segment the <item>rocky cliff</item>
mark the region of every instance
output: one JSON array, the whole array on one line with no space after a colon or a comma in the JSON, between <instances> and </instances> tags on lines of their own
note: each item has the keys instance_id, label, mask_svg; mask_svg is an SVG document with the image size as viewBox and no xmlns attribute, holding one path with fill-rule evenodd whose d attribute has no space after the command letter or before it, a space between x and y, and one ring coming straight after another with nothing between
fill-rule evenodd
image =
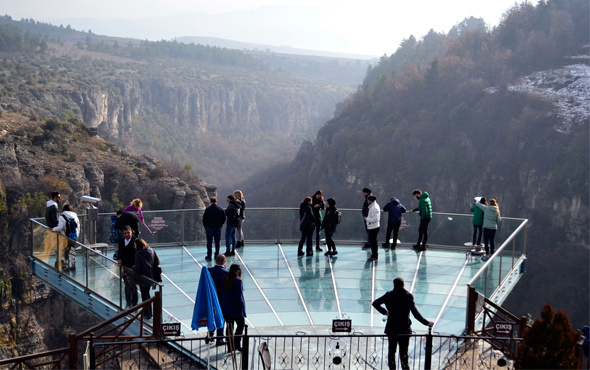
<instances>
[{"instance_id":1,"label":"rocky cliff","mask_svg":"<svg viewBox=\"0 0 590 370\"><path fill-rule=\"evenodd\" d=\"M81 331L98 322L92 315L75 306L67 303L65 299L31 277L27 259L30 249L28 217L43 217L46 202L51 191L61 191L63 204L72 204L76 212L80 211L79 196L90 195L104 199L99 205L99 212L111 212L137 197L143 200L145 209L203 208L211 195L216 195L216 188L195 177L186 182L171 175L161 163L151 157L133 154L101 138L90 135L82 122L73 118L68 121L49 120L45 122L35 121L16 113L3 113L0 117L0 301L2 305L0 312L0 359L66 346L68 333Z\"/></svg>"},{"instance_id":2,"label":"rocky cliff","mask_svg":"<svg viewBox=\"0 0 590 370\"><path fill-rule=\"evenodd\" d=\"M75 116L84 121L88 127L97 129L101 137L135 152L150 154L164 160L174 159L184 164L190 164L209 181L222 182L237 171L252 171L284 159L293 154L301 141L312 136L323 123L333 117L336 104L352 92L352 87L324 82L296 79L271 70L240 67L219 66L182 60L168 59L138 60L78 49L75 45L51 43L46 55L24 55L20 53L9 53L0 64L5 73L0 76L0 86L6 90L0 95L0 108L5 111L16 112L43 119L54 117L61 118ZM220 162L227 162L226 166L210 170Z\"/></svg>"}]
</instances>

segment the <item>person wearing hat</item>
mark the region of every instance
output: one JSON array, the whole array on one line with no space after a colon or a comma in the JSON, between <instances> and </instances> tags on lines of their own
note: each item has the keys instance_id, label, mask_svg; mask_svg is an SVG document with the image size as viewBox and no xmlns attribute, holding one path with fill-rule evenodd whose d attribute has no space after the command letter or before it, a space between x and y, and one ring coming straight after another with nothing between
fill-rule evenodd
<instances>
[{"instance_id":1,"label":"person wearing hat","mask_svg":"<svg viewBox=\"0 0 590 370\"><path fill-rule=\"evenodd\" d=\"M378 261L378 248L377 237L380 227L380 207L376 201L376 197L372 195L368 195L367 199L369 207L368 208L368 216L364 218L369 235L369 243L371 250L371 256L368 260L369 262Z\"/></svg>"}]
</instances>

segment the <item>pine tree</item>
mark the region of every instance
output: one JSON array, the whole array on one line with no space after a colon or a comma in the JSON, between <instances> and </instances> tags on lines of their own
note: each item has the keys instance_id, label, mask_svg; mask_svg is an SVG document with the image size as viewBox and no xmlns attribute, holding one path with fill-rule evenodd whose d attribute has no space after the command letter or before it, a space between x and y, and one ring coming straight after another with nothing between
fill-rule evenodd
<instances>
[{"instance_id":1,"label":"pine tree","mask_svg":"<svg viewBox=\"0 0 590 370\"><path fill-rule=\"evenodd\" d=\"M520 369L570 369L579 368L578 359L575 353L575 348L577 343L580 339L580 333L573 330L568 315L562 310L554 311L550 303L546 303L541 314L541 319L535 318L533 325L526 328L523 334L524 341L519 345L520 357Z\"/></svg>"}]
</instances>

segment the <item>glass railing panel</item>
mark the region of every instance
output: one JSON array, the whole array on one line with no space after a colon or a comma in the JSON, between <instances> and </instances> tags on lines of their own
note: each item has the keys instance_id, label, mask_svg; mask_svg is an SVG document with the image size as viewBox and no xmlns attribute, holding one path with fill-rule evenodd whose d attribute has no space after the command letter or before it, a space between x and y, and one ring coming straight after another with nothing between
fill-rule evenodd
<instances>
[{"instance_id":1,"label":"glass railing panel","mask_svg":"<svg viewBox=\"0 0 590 370\"><path fill-rule=\"evenodd\" d=\"M246 218L243 224L243 229L245 244L250 240L268 240L276 243L279 233L279 211L281 216L285 213L283 209L280 210L276 209L250 209L246 208L245 215ZM225 240L225 226L222 232L222 239ZM283 232L283 225L281 224L280 232Z\"/></svg>"},{"instance_id":2,"label":"glass railing panel","mask_svg":"<svg viewBox=\"0 0 590 370\"><path fill-rule=\"evenodd\" d=\"M84 248L85 263L87 263L87 270L88 288L116 305L120 304L121 291L123 287L120 280L120 272L119 265L110 259L95 251ZM79 282L83 282L86 277L76 272L76 278Z\"/></svg>"},{"instance_id":3,"label":"glass railing panel","mask_svg":"<svg viewBox=\"0 0 590 370\"><path fill-rule=\"evenodd\" d=\"M51 266L54 266L59 257L57 255L58 248L59 243L58 234L53 232L41 224L31 221L32 235L32 255Z\"/></svg>"}]
</instances>

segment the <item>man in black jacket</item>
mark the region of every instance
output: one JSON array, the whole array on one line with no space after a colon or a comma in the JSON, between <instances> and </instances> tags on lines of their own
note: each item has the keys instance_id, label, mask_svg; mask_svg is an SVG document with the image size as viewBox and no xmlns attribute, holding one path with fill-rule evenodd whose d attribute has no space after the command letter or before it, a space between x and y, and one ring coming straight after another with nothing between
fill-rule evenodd
<instances>
[{"instance_id":1,"label":"man in black jacket","mask_svg":"<svg viewBox=\"0 0 590 370\"><path fill-rule=\"evenodd\" d=\"M139 226L138 226L141 221L138 215L134 212L123 212L117 219L115 222L114 229L117 230L124 230L124 226L130 226L134 234L137 238L139 235Z\"/></svg>"},{"instance_id":2,"label":"man in black jacket","mask_svg":"<svg viewBox=\"0 0 590 370\"><path fill-rule=\"evenodd\" d=\"M47 201L46 206L46 212L45 217L47 226L50 228L54 228L58 226L58 220L60 215L59 210L59 203L61 199L61 196L59 192L51 192L51 200Z\"/></svg>"},{"instance_id":3,"label":"man in black jacket","mask_svg":"<svg viewBox=\"0 0 590 370\"><path fill-rule=\"evenodd\" d=\"M377 299L372 303L373 307L382 314L387 316L387 321L385 331L389 341L389 351L388 356L390 369L395 369L395 357L397 344L399 343L401 365L402 369L409 369L408 358L409 334L411 334L411 321L409 315L411 311L413 316L423 324L431 327L435 324L427 320L420 314L415 305L413 295L404 289L404 281L400 276L394 280L394 290L389 292ZM385 303L385 308L381 307Z\"/></svg>"},{"instance_id":4,"label":"man in black jacket","mask_svg":"<svg viewBox=\"0 0 590 370\"><path fill-rule=\"evenodd\" d=\"M123 229L123 238L119 240L119 247L117 253L118 264L125 267L123 270L122 275L125 286L126 309L138 304L138 294L134 276L135 274L132 269L135 262L135 255L136 251L135 246L135 242L136 238L133 234L130 226L126 225Z\"/></svg>"},{"instance_id":5,"label":"man in black jacket","mask_svg":"<svg viewBox=\"0 0 590 370\"><path fill-rule=\"evenodd\" d=\"M211 197L210 200L211 205L204 210L202 221L206 231L207 243L207 254L205 258L208 262L212 260L212 246L213 238L215 241L215 253L214 257L216 258L220 251L220 240L222 227L226 220L225 212L217 203L216 197Z\"/></svg>"}]
</instances>

